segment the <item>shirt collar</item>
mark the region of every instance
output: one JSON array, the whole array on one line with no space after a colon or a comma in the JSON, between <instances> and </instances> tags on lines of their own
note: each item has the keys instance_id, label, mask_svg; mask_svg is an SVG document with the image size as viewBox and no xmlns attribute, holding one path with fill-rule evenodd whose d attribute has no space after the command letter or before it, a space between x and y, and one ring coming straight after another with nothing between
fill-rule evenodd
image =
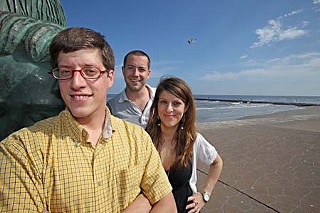
<instances>
[{"instance_id":1,"label":"shirt collar","mask_svg":"<svg viewBox=\"0 0 320 213\"><path fill-rule=\"evenodd\" d=\"M77 141L81 141L86 142L88 139L88 133L83 126L76 121L69 110L67 109L61 113L61 116L65 118L64 119L66 123L66 129L65 136L68 136L72 138ZM110 120L111 113L110 112L107 106L106 108L106 114L104 126L102 134L103 138L106 139L111 137L113 132L112 126Z\"/></svg>"},{"instance_id":2,"label":"shirt collar","mask_svg":"<svg viewBox=\"0 0 320 213\"><path fill-rule=\"evenodd\" d=\"M103 138L106 139L111 137L113 132L113 131L110 119L111 114L108 108L106 108L106 113L105 122L103 130Z\"/></svg>"},{"instance_id":3,"label":"shirt collar","mask_svg":"<svg viewBox=\"0 0 320 213\"><path fill-rule=\"evenodd\" d=\"M121 101L121 103L126 101L130 101L129 100L126 94L125 89L121 92L119 100L120 103Z\"/></svg>"},{"instance_id":4,"label":"shirt collar","mask_svg":"<svg viewBox=\"0 0 320 213\"><path fill-rule=\"evenodd\" d=\"M119 102L121 102L130 101L127 96L125 90L125 88L121 93L120 95ZM145 86L146 86L149 92L149 98L152 99L154 95L155 91L154 90L150 85L146 84Z\"/></svg>"}]
</instances>

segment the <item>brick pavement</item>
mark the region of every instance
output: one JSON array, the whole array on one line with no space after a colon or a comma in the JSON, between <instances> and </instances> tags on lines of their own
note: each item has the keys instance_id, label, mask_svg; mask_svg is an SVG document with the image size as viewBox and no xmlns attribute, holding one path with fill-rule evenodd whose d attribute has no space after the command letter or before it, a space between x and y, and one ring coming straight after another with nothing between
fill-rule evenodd
<instances>
[{"instance_id":1,"label":"brick pavement","mask_svg":"<svg viewBox=\"0 0 320 213\"><path fill-rule=\"evenodd\" d=\"M316 212L320 212L320 107L315 107L302 111L298 111L277 113L273 115L256 117L244 120L225 122L224 125L219 124L211 125L199 125L199 132L203 134L209 141L214 141L214 145L224 160L224 166L222 174L211 200L204 207L201 212L203 213L222 212L226 213L233 212ZM198 175L199 175L198 188L202 189L206 179L207 167L200 165Z\"/></svg>"}]
</instances>

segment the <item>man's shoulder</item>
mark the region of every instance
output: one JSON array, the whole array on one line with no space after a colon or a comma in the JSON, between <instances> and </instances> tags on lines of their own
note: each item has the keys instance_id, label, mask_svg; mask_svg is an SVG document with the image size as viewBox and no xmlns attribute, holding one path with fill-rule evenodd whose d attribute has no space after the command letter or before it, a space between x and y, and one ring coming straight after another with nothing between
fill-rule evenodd
<instances>
[{"instance_id":1,"label":"man's shoulder","mask_svg":"<svg viewBox=\"0 0 320 213\"><path fill-rule=\"evenodd\" d=\"M117 94L113 97L111 98L107 101L108 103L113 105L119 102L119 101L123 95L123 90L121 93Z\"/></svg>"},{"instance_id":2,"label":"man's shoulder","mask_svg":"<svg viewBox=\"0 0 320 213\"><path fill-rule=\"evenodd\" d=\"M156 87L154 87L148 84L145 85L153 92L157 91L156 90Z\"/></svg>"},{"instance_id":3,"label":"man's shoulder","mask_svg":"<svg viewBox=\"0 0 320 213\"><path fill-rule=\"evenodd\" d=\"M35 141L33 142L37 141L37 144L41 144L41 143L45 142L48 137L48 136L52 135L55 128L54 127L57 123L59 119L59 116L55 116L53 117L47 118L43 120L39 121L28 127L25 127L12 133L0 142L2 144L5 146L16 146L13 144L17 144L17 143L26 145L27 144L31 144L30 142Z\"/></svg>"},{"instance_id":4,"label":"man's shoulder","mask_svg":"<svg viewBox=\"0 0 320 213\"><path fill-rule=\"evenodd\" d=\"M107 101L107 105L111 112L113 114L117 112L119 107L121 104L120 100L122 95L122 93L120 93L114 96L114 97Z\"/></svg>"},{"instance_id":5,"label":"man's shoulder","mask_svg":"<svg viewBox=\"0 0 320 213\"><path fill-rule=\"evenodd\" d=\"M124 112L128 111L128 109L132 108L132 103L125 98L123 93L120 93L111 99L107 101L107 105L113 115L118 115L119 112Z\"/></svg>"},{"instance_id":6,"label":"man's shoulder","mask_svg":"<svg viewBox=\"0 0 320 213\"><path fill-rule=\"evenodd\" d=\"M155 93L156 89L156 87L154 87L148 84L146 84L146 87L152 92L150 93Z\"/></svg>"},{"instance_id":7,"label":"man's shoulder","mask_svg":"<svg viewBox=\"0 0 320 213\"><path fill-rule=\"evenodd\" d=\"M119 100L120 94L121 93L117 94L116 94L111 98L107 101L108 103L113 102L117 100Z\"/></svg>"},{"instance_id":8,"label":"man's shoulder","mask_svg":"<svg viewBox=\"0 0 320 213\"><path fill-rule=\"evenodd\" d=\"M119 118L113 115L111 115L110 120L111 118L111 123L113 126L117 126L117 127L122 128L129 129L127 128L134 129L143 129L142 127L138 125L121 118Z\"/></svg>"},{"instance_id":9,"label":"man's shoulder","mask_svg":"<svg viewBox=\"0 0 320 213\"><path fill-rule=\"evenodd\" d=\"M148 84L146 84L147 89L148 87L149 92L149 96L152 101L153 101L155 96L156 90L156 88L151 86Z\"/></svg>"},{"instance_id":10,"label":"man's shoulder","mask_svg":"<svg viewBox=\"0 0 320 213\"><path fill-rule=\"evenodd\" d=\"M128 121L124 119L119 118L112 115L111 115L110 119L113 130L118 133L120 134L124 134L129 135L135 137L148 137L149 135L144 129L144 128L134 123Z\"/></svg>"},{"instance_id":11,"label":"man's shoulder","mask_svg":"<svg viewBox=\"0 0 320 213\"><path fill-rule=\"evenodd\" d=\"M52 117L47 118L37 122L31 126L29 127L32 128L49 129L50 129L55 125L56 125L57 122L61 121L62 118L60 114Z\"/></svg>"}]
</instances>

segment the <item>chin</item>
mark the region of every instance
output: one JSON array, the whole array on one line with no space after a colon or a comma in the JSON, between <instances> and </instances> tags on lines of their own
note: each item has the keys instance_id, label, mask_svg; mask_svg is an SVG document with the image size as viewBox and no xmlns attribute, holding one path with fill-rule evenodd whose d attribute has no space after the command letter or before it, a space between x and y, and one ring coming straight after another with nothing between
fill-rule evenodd
<instances>
[{"instance_id":1,"label":"chin","mask_svg":"<svg viewBox=\"0 0 320 213\"><path fill-rule=\"evenodd\" d=\"M131 88L130 86L131 90L136 90L137 91L141 89L142 87L143 86L139 83L137 83L133 85L131 83Z\"/></svg>"},{"instance_id":2,"label":"chin","mask_svg":"<svg viewBox=\"0 0 320 213\"><path fill-rule=\"evenodd\" d=\"M69 108L69 110L74 117L76 118L80 118L87 117L91 114L88 110L82 109L75 109Z\"/></svg>"},{"instance_id":3,"label":"chin","mask_svg":"<svg viewBox=\"0 0 320 213\"><path fill-rule=\"evenodd\" d=\"M168 128L175 128L179 125L177 123L171 124L173 123L169 123L164 125Z\"/></svg>"}]
</instances>

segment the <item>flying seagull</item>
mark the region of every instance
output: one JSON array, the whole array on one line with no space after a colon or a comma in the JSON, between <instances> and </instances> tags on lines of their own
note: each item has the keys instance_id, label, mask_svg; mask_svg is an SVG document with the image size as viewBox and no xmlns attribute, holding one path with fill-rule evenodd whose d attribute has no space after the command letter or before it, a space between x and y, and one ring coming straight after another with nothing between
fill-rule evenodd
<instances>
[{"instance_id":1,"label":"flying seagull","mask_svg":"<svg viewBox=\"0 0 320 213\"><path fill-rule=\"evenodd\" d=\"M196 40L196 38L190 38L188 41L189 44L194 43Z\"/></svg>"}]
</instances>

